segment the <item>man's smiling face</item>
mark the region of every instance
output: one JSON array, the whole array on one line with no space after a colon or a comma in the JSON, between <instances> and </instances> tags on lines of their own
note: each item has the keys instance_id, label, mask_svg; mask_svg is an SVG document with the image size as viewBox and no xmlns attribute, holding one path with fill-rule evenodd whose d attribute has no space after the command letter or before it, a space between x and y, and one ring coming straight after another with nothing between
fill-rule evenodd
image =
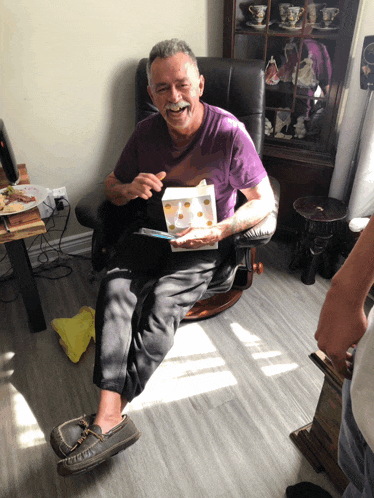
<instances>
[{"instance_id":1,"label":"man's smiling face","mask_svg":"<svg viewBox=\"0 0 374 498\"><path fill-rule=\"evenodd\" d=\"M200 96L202 95L204 87L204 80L203 76L199 76L197 68L187 54L180 52L170 57L162 59L158 57L153 61L150 71L150 84L148 91L153 102L167 123L169 130L174 131L181 135L189 136L196 132L201 125L204 113L204 108L200 101Z\"/></svg>"}]
</instances>

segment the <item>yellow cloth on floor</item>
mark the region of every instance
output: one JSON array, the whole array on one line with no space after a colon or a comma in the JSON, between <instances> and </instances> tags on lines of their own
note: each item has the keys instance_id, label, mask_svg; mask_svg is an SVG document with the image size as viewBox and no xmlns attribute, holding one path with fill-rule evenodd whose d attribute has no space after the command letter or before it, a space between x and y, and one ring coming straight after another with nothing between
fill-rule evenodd
<instances>
[{"instance_id":1,"label":"yellow cloth on floor","mask_svg":"<svg viewBox=\"0 0 374 498\"><path fill-rule=\"evenodd\" d=\"M86 350L91 339L95 340L95 330L94 326L95 310L89 307L85 306L80 309L78 314L71 318L64 318L54 319L52 322L52 326L59 335L60 337L60 343L70 360L75 363L78 362L82 355Z\"/></svg>"}]
</instances>

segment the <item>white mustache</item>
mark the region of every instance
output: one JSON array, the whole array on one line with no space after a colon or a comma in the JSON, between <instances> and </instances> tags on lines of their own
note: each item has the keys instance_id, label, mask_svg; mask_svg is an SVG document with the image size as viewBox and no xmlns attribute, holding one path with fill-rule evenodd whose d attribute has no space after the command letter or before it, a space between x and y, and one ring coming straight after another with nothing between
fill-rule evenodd
<instances>
[{"instance_id":1,"label":"white mustache","mask_svg":"<svg viewBox=\"0 0 374 498\"><path fill-rule=\"evenodd\" d=\"M189 106L191 105L187 102L182 100L182 101L179 102L174 104L167 104L165 107L166 110L179 111L179 110Z\"/></svg>"}]
</instances>

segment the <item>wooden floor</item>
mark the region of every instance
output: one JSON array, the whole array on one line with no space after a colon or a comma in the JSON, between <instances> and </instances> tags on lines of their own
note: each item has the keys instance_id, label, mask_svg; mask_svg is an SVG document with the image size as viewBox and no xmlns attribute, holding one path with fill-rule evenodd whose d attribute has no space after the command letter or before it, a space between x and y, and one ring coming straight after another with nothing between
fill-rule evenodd
<instances>
[{"instance_id":1,"label":"wooden floor","mask_svg":"<svg viewBox=\"0 0 374 498\"><path fill-rule=\"evenodd\" d=\"M289 248L280 242L271 242L260 254L265 267L264 275L256 276L253 285L235 306L216 317L205 321L182 324L176 335L175 345L142 394L127 410L143 435L137 443L90 473L70 478L59 477L56 472L57 458L48 444L49 432L54 425L70 418L95 411L98 393L91 380L95 345L90 345L88 352L78 364L73 364L64 353L52 328L37 334L29 334L21 298L11 304L1 304L0 359L0 494L2 498L120 498L284 498L286 486L305 480L319 484L336 498L340 496L323 474L316 474L289 438L289 434L312 420L323 379L322 374L307 356L316 349L314 335L319 313L329 283L318 276L315 285L307 286L301 283L299 273L291 274L287 268L291 256ZM53 318L73 317L83 305L94 306L99 281L90 279L90 264L86 261L73 261L74 272L67 278L57 281L37 279L48 325ZM0 299L10 298L14 287L9 283L0 285Z\"/></svg>"}]
</instances>

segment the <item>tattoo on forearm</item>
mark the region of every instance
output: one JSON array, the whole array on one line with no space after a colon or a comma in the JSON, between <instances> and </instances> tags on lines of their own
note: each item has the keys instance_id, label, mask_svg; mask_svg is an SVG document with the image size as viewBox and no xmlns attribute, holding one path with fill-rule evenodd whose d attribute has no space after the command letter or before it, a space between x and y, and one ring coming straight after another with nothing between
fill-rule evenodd
<instances>
[{"instance_id":1,"label":"tattoo on forearm","mask_svg":"<svg viewBox=\"0 0 374 498\"><path fill-rule=\"evenodd\" d=\"M234 214L230 219L224 220L226 236L229 235L241 232L250 228L260 222L266 215L264 211L263 205L259 204L257 200L253 202L249 202L240 207Z\"/></svg>"}]
</instances>

